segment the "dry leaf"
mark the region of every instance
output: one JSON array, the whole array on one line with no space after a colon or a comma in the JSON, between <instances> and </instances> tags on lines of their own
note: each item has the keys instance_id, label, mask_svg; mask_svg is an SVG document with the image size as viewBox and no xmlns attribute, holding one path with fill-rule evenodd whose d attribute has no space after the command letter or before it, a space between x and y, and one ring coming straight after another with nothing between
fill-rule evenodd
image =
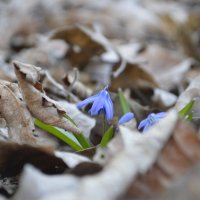
<instances>
[{"instance_id":1,"label":"dry leaf","mask_svg":"<svg viewBox=\"0 0 200 200\"><path fill-rule=\"evenodd\" d=\"M161 88L168 90L172 89L176 86L179 86L182 82L186 73L190 68L192 64L193 61L190 59L184 59L184 57L177 51L173 51L163 47L156 45L149 45L144 52L139 55L137 59L145 59L148 63L140 66L149 73L150 73L153 78L154 78Z\"/></svg>"},{"instance_id":2,"label":"dry leaf","mask_svg":"<svg viewBox=\"0 0 200 200\"><path fill-rule=\"evenodd\" d=\"M79 72L77 70L75 71L74 69L74 76L71 75L73 74L68 74L63 78L63 82L68 90L70 90L73 94L77 96L81 99L85 99L90 96L92 95L92 90L84 85L83 83L78 80L78 75L75 75Z\"/></svg>"},{"instance_id":3,"label":"dry leaf","mask_svg":"<svg viewBox=\"0 0 200 200\"><path fill-rule=\"evenodd\" d=\"M1 115L5 120L7 124L8 129L8 133L11 140L16 142L18 143L35 144L37 140L33 137L34 125L32 121L32 118L24 102L23 101L21 94L17 85L13 83L2 81L0 83L0 111Z\"/></svg>"},{"instance_id":4,"label":"dry leaf","mask_svg":"<svg viewBox=\"0 0 200 200\"><path fill-rule=\"evenodd\" d=\"M200 161L200 157L199 153L200 149L200 140L196 132L192 126L182 121L178 121L174 129L173 134L170 139L167 143L163 148L156 161L152 168L147 171L147 173L143 173L138 176L136 180L132 184L123 199L136 197L137 198L145 198L149 199L150 197L154 197L156 193L160 192L169 187L173 180L187 172L190 168Z\"/></svg>"},{"instance_id":5,"label":"dry leaf","mask_svg":"<svg viewBox=\"0 0 200 200\"><path fill-rule=\"evenodd\" d=\"M6 142L0 141L0 171L2 176L4 177L8 177L15 176L20 174L25 164L31 164L39 169L45 173L50 174L59 174L61 173L69 167L59 158L55 156L54 155L52 150L47 147L35 147L28 145L20 145L16 143Z\"/></svg>"},{"instance_id":6,"label":"dry leaf","mask_svg":"<svg viewBox=\"0 0 200 200\"><path fill-rule=\"evenodd\" d=\"M30 111L33 115L44 123L59 127L74 133L80 133L80 130L70 122L63 117L65 113L65 111L61 108L59 108L55 101L49 98L44 92L42 88L42 86L39 82L40 76L40 68L36 67L35 66L22 63L16 61L12 64L14 65L16 75L26 103Z\"/></svg>"},{"instance_id":7,"label":"dry leaf","mask_svg":"<svg viewBox=\"0 0 200 200\"><path fill-rule=\"evenodd\" d=\"M67 152L63 152L57 151L55 153L56 157L60 158L71 168L73 168L77 165L83 162L93 162L90 159L84 156L79 155L74 153Z\"/></svg>"},{"instance_id":8,"label":"dry leaf","mask_svg":"<svg viewBox=\"0 0 200 200\"><path fill-rule=\"evenodd\" d=\"M114 77L111 82L111 88L115 90L116 90L119 88L131 88L149 86L154 87L158 87L158 86L153 77L147 72L138 65L136 64L126 63L125 66L126 64L124 71L117 77L116 78Z\"/></svg>"},{"instance_id":9,"label":"dry leaf","mask_svg":"<svg viewBox=\"0 0 200 200\"><path fill-rule=\"evenodd\" d=\"M187 174L181 177L176 179L170 186L168 190L164 192L160 195L157 195L159 196L153 199L155 200L170 200L168 199L181 200L186 199L195 200L200 199L200 194L199 190L200 184L199 179L200 169L200 165L198 164L191 168Z\"/></svg>"},{"instance_id":10,"label":"dry leaf","mask_svg":"<svg viewBox=\"0 0 200 200\"><path fill-rule=\"evenodd\" d=\"M179 97L175 106L175 110L176 108L178 112L180 110L192 100L194 100L200 98L200 76L199 76L195 78L186 89Z\"/></svg>"},{"instance_id":11,"label":"dry leaf","mask_svg":"<svg viewBox=\"0 0 200 200\"><path fill-rule=\"evenodd\" d=\"M60 64L59 61L64 57L67 51L67 45L64 41L60 40L49 40L45 37L39 37L38 35L37 39L38 41L36 45L37 46L27 49L25 49L16 54L12 56L12 60L17 60L24 63L30 63L34 65L41 66L44 68L52 69L53 68L56 66L57 68Z\"/></svg>"},{"instance_id":12,"label":"dry leaf","mask_svg":"<svg viewBox=\"0 0 200 200\"><path fill-rule=\"evenodd\" d=\"M93 32L81 26L75 26L75 27L59 29L52 33L51 39L61 39L67 42L70 46L70 48L67 53L67 57L73 65L76 65L84 67L90 60L93 56L102 54L105 50L105 48L102 43L101 43Z\"/></svg>"}]
</instances>

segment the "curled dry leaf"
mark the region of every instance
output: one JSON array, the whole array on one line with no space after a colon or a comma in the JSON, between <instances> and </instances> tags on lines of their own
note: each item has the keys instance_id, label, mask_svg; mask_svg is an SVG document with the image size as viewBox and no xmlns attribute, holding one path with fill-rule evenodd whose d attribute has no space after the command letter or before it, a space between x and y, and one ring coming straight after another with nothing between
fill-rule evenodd
<instances>
[{"instance_id":1,"label":"curled dry leaf","mask_svg":"<svg viewBox=\"0 0 200 200\"><path fill-rule=\"evenodd\" d=\"M170 50L157 45L149 45L144 52L141 53L138 57L138 59L145 59L148 63L140 66L149 73L150 73L153 78L154 78L161 88L168 90L172 89L178 85L179 86L183 81L186 74L190 68L192 64L193 61L190 59L184 59L182 55L177 51L172 51Z\"/></svg>"},{"instance_id":2,"label":"curled dry leaf","mask_svg":"<svg viewBox=\"0 0 200 200\"><path fill-rule=\"evenodd\" d=\"M149 86L154 87L158 87L158 86L156 82L152 76L138 65L139 64L125 63L125 65L124 69L118 76L113 78L111 82L111 88L115 90L116 90L119 88L131 88L139 86L140 87Z\"/></svg>"},{"instance_id":3,"label":"curled dry leaf","mask_svg":"<svg viewBox=\"0 0 200 200\"><path fill-rule=\"evenodd\" d=\"M143 198L147 198L154 197L157 192L162 192L165 188L169 187L173 180L178 177L182 175L193 166L200 161L200 157L199 153L200 149L200 140L197 133L191 125L185 122L179 120L176 125L174 129L173 134L167 143L162 150L152 168L147 171L147 173L141 173L137 178L131 185L128 190L123 199L134 198L132 197Z\"/></svg>"},{"instance_id":4,"label":"curled dry leaf","mask_svg":"<svg viewBox=\"0 0 200 200\"><path fill-rule=\"evenodd\" d=\"M89 30L82 26L73 26L75 27L59 29L52 33L51 39L61 39L67 42L70 46L70 47L67 53L67 56L70 61L73 65L84 66L88 63L93 56L103 54L101 53L105 52L105 48L104 46L95 33L90 30Z\"/></svg>"},{"instance_id":5,"label":"curled dry leaf","mask_svg":"<svg viewBox=\"0 0 200 200\"><path fill-rule=\"evenodd\" d=\"M83 83L78 80L78 75L75 75L79 72L76 70L73 77L72 74L70 74L66 75L63 79L63 82L67 88L69 90L74 94L80 98L80 99L84 99L92 95L92 90L84 85Z\"/></svg>"},{"instance_id":6,"label":"curled dry leaf","mask_svg":"<svg viewBox=\"0 0 200 200\"><path fill-rule=\"evenodd\" d=\"M1 116L5 119L8 129L8 133L11 140L14 141L18 143L35 144L36 140L33 136L34 126L32 120L32 118L23 100L17 84L12 83L3 81L1 81L0 84L0 110Z\"/></svg>"},{"instance_id":7,"label":"curled dry leaf","mask_svg":"<svg viewBox=\"0 0 200 200\"><path fill-rule=\"evenodd\" d=\"M199 76L195 78L186 89L179 97L175 106L175 109L180 110L192 100L200 98L200 89L199 91L200 85L200 76Z\"/></svg>"},{"instance_id":8,"label":"curled dry leaf","mask_svg":"<svg viewBox=\"0 0 200 200\"><path fill-rule=\"evenodd\" d=\"M72 168L81 163L82 162L90 162L92 161L88 158L84 156L68 152L66 152L56 151L55 153L56 157L58 157L62 159L70 168Z\"/></svg>"},{"instance_id":9,"label":"curled dry leaf","mask_svg":"<svg viewBox=\"0 0 200 200\"><path fill-rule=\"evenodd\" d=\"M54 68L55 66L59 67L58 60L64 57L67 51L67 45L64 41L60 40L49 40L46 38L37 36L37 43L34 47L27 49L25 49L14 55L12 57L13 60L18 60L21 62L34 64L32 65L39 65L46 68Z\"/></svg>"},{"instance_id":10,"label":"curled dry leaf","mask_svg":"<svg viewBox=\"0 0 200 200\"><path fill-rule=\"evenodd\" d=\"M80 130L68 120L63 117L65 113L64 109L60 108L56 103L56 102L48 97L43 90L42 86L39 82L40 76L40 68L36 67L35 66L22 63L16 61L12 64L14 65L16 75L26 103L30 111L34 116L35 117L45 123L48 124L59 127L74 133L80 133Z\"/></svg>"}]
</instances>

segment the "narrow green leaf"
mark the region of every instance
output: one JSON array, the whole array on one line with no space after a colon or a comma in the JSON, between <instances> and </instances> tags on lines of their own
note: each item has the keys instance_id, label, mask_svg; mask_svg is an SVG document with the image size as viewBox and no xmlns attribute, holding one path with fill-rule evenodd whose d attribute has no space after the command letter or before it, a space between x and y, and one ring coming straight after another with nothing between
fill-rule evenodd
<instances>
[{"instance_id":1,"label":"narrow green leaf","mask_svg":"<svg viewBox=\"0 0 200 200\"><path fill-rule=\"evenodd\" d=\"M114 128L112 125L104 134L102 139L100 143L101 148L102 147L106 147L108 143L109 143L112 138L114 134Z\"/></svg>"},{"instance_id":2,"label":"narrow green leaf","mask_svg":"<svg viewBox=\"0 0 200 200\"><path fill-rule=\"evenodd\" d=\"M77 126L73 119L70 117L65 113L63 116L65 118L70 121L70 122L76 126Z\"/></svg>"},{"instance_id":3,"label":"narrow green leaf","mask_svg":"<svg viewBox=\"0 0 200 200\"><path fill-rule=\"evenodd\" d=\"M192 109L194 105L195 101L193 100L191 101L182 109L178 112L178 115L182 118L186 118L187 115L191 115L190 114L192 111Z\"/></svg>"},{"instance_id":4,"label":"narrow green leaf","mask_svg":"<svg viewBox=\"0 0 200 200\"><path fill-rule=\"evenodd\" d=\"M91 148L92 147L88 140L86 139L82 133L80 134L74 134L74 135L79 142L82 146L84 149L89 148Z\"/></svg>"},{"instance_id":5,"label":"narrow green leaf","mask_svg":"<svg viewBox=\"0 0 200 200\"><path fill-rule=\"evenodd\" d=\"M50 133L60 139L66 143L72 148L77 151L83 150L83 148L73 140L70 138L65 134L60 131L53 126L49 125L46 124L37 119L35 119L34 122L35 125L44 130Z\"/></svg>"},{"instance_id":6,"label":"narrow green leaf","mask_svg":"<svg viewBox=\"0 0 200 200\"><path fill-rule=\"evenodd\" d=\"M118 95L120 103L121 109L123 114L125 114L129 112L131 112L131 110L127 101L121 89L118 90Z\"/></svg>"},{"instance_id":7,"label":"narrow green leaf","mask_svg":"<svg viewBox=\"0 0 200 200\"><path fill-rule=\"evenodd\" d=\"M190 123L192 121L193 117L193 113L192 112L190 113L186 116L186 118Z\"/></svg>"},{"instance_id":8,"label":"narrow green leaf","mask_svg":"<svg viewBox=\"0 0 200 200\"><path fill-rule=\"evenodd\" d=\"M85 137L83 134L73 134L85 150L85 148L89 148L92 147L89 142ZM64 117L71 122L76 126L77 126L73 119L71 118L66 114L65 113Z\"/></svg>"}]
</instances>

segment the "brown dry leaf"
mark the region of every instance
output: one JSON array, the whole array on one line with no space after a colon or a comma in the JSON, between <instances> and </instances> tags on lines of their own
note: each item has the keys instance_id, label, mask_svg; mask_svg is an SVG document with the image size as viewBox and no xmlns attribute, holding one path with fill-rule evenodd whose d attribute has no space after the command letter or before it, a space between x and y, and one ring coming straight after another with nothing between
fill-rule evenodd
<instances>
[{"instance_id":1,"label":"brown dry leaf","mask_svg":"<svg viewBox=\"0 0 200 200\"><path fill-rule=\"evenodd\" d=\"M60 65L61 65L59 61L64 57L67 51L67 45L64 41L60 40L49 40L48 38L39 36L38 35L37 40L38 40L36 45L34 47L27 49L25 49L16 54L12 55L12 60L17 60L21 62L28 63L32 63L30 64L41 66L44 68L52 69L53 68L56 66L56 67L60 67Z\"/></svg>"},{"instance_id":2,"label":"brown dry leaf","mask_svg":"<svg viewBox=\"0 0 200 200\"><path fill-rule=\"evenodd\" d=\"M119 88L134 88L147 86L152 87L158 87L158 85L152 76L138 65L136 64L128 63L124 64L126 65L124 70L118 77L114 77L111 82L111 87L113 90L117 90Z\"/></svg>"},{"instance_id":3,"label":"brown dry leaf","mask_svg":"<svg viewBox=\"0 0 200 200\"><path fill-rule=\"evenodd\" d=\"M80 98L81 99L85 99L90 96L92 95L92 90L86 86L81 82L78 79L78 71L76 70L74 70L74 75L73 77L71 73L67 74L63 79L63 82L64 84L67 88L69 90L74 94Z\"/></svg>"},{"instance_id":4,"label":"brown dry leaf","mask_svg":"<svg viewBox=\"0 0 200 200\"><path fill-rule=\"evenodd\" d=\"M170 186L168 190L164 192L160 195L157 195L159 196L153 199L155 200L177 200L181 200L185 199L190 200L195 200L200 199L200 190L199 192L200 184L200 166L199 164L194 167L191 168L187 174L182 177L176 179Z\"/></svg>"},{"instance_id":5,"label":"brown dry leaf","mask_svg":"<svg viewBox=\"0 0 200 200\"><path fill-rule=\"evenodd\" d=\"M39 82L40 76L40 68L36 67L32 65L22 63L15 61L13 63L15 70L16 75L26 103L31 113L37 118L43 122L47 124L53 125L64 129L74 133L80 133L81 131L69 121L63 117L65 113L64 109L60 108L56 103L56 102L48 97L44 92L42 88L42 86Z\"/></svg>"},{"instance_id":6,"label":"brown dry leaf","mask_svg":"<svg viewBox=\"0 0 200 200\"><path fill-rule=\"evenodd\" d=\"M185 54L189 56L187 57L192 57L200 61L200 51L198 46L198 42L193 40L194 38L191 33L190 31L191 31L186 23L182 23L178 22L175 20L169 15L165 15L161 17L163 27L168 36L181 47ZM199 20L198 17L196 21L198 22L197 26L199 26ZM189 21L189 18L188 19Z\"/></svg>"},{"instance_id":7,"label":"brown dry leaf","mask_svg":"<svg viewBox=\"0 0 200 200\"><path fill-rule=\"evenodd\" d=\"M29 145L23 144L25 145L20 145L16 143L6 142L0 141L0 171L2 176L4 177L8 177L15 176L20 174L25 164L30 164L36 167L45 173L50 174L59 174L63 172L68 168L67 164L61 159L55 156L54 155L53 150L48 147L41 146L35 147Z\"/></svg>"},{"instance_id":8,"label":"brown dry leaf","mask_svg":"<svg viewBox=\"0 0 200 200\"><path fill-rule=\"evenodd\" d=\"M187 123L182 121L178 121L174 130L173 134L170 139L164 147L162 151L158 157L156 162L148 172L144 174L140 174L137 178L132 184L129 188L123 199L136 197L139 198L145 198L149 199L150 197L154 197L155 194L162 191L170 186L171 182L176 178L182 175L193 166L200 161L200 157L199 153L200 149L200 140L197 133L191 125Z\"/></svg>"},{"instance_id":9,"label":"brown dry leaf","mask_svg":"<svg viewBox=\"0 0 200 200\"><path fill-rule=\"evenodd\" d=\"M70 46L70 48L67 53L67 57L73 65L76 65L84 67L89 62L91 58L97 55L99 55L105 52L105 48L101 41L96 37L95 32L93 32L81 26L76 26L69 28L65 28L59 29L52 33L51 39L61 39L67 42Z\"/></svg>"},{"instance_id":10,"label":"brown dry leaf","mask_svg":"<svg viewBox=\"0 0 200 200\"><path fill-rule=\"evenodd\" d=\"M37 140L33 137L34 125L32 121L32 118L23 100L17 84L12 83L3 81L0 81L0 111L1 115L5 120L7 124L8 129L8 133L10 137L11 140L16 142L18 143L35 144Z\"/></svg>"}]
</instances>

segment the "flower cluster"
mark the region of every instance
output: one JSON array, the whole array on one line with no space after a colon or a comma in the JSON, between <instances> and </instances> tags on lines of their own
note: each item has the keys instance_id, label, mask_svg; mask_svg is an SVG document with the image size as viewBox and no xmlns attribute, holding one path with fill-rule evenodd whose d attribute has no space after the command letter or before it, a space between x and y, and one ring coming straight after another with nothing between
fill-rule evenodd
<instances>
[{"instance_id":1,"label":"flower cluster","mask_svg":"<svg viewBox=\"0 0 200 200\"><path fill-rule=\"evenodd\" d=\"M108 122L109 121L113 118L114 109L113 108L113 104L109 94L107 90L108 88L108 86L105 87L105 88L95 95L88 98L84 100L77 104L77 106L79 109L83 107L88 104L92 103L92 106L89 112L92 115L90 116L95 116L100 114L102 111L103 115L104 113Z\"/></svg>"},{"instance_id":2,"label":"flower cluster","mask_svg":"<svg viewBox=\"0 0 200 200\"><path fill-rule=\"evenodd\" d=\"M108 92L108 86L105 87L105 88L95 95L92 96L84 100L77 104L77 106L79 109L87 105L88 104L93 104L88 112L93 116L100 115L98 114L103 113L105 116L107 121L109 121L113 118L114 114L114 110L112 101ZM147 118L141 121L138 127L138 129L142 129L143 127L143 132L147 131L152 125L156 123L162 118L166 116L166 114L165 112L161 112L156 114L154 113L152 113L147 116ZM120 125L129 121L134 118L134 114L132 112L128 112L119 119L118 124Z\"/></svg>"}]
</instances>

